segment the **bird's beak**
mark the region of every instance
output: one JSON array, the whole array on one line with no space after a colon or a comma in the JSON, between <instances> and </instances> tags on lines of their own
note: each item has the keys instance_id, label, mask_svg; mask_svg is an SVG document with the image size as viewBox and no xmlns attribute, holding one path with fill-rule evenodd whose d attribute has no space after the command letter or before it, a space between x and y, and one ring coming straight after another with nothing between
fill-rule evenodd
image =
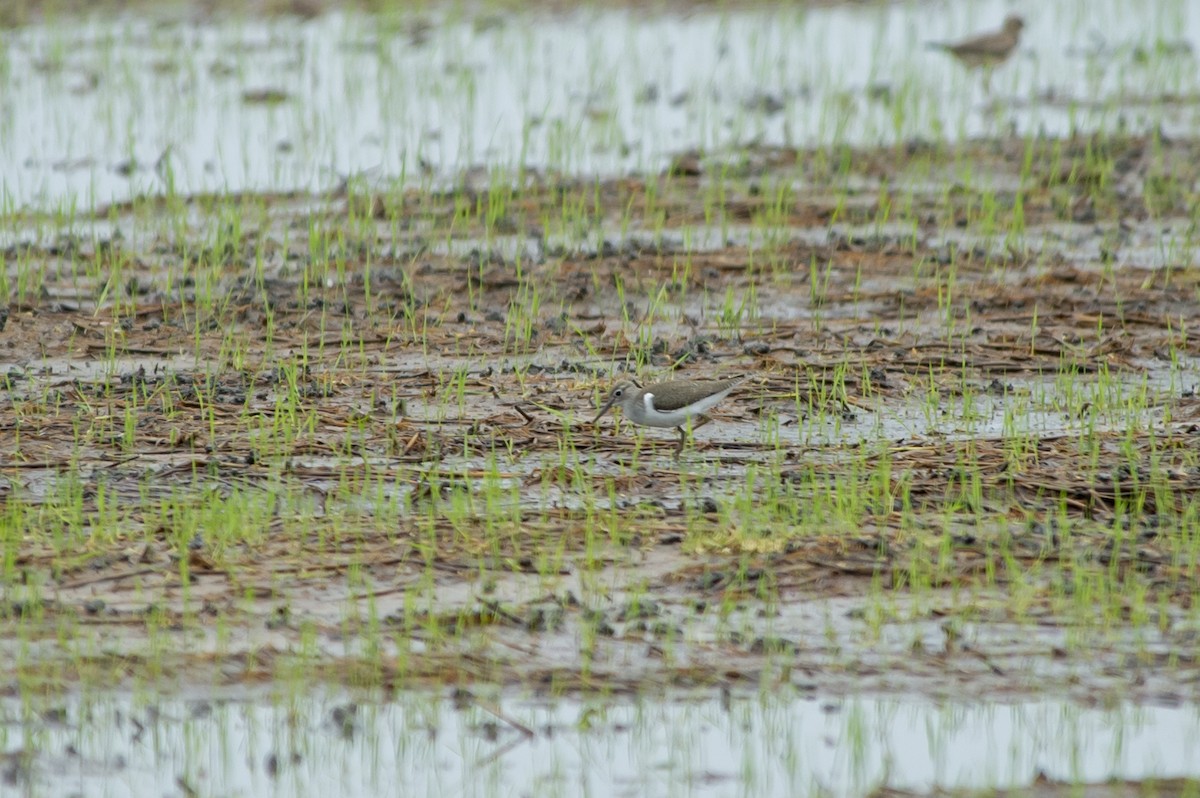
<instances>
[{"instance_id":1,"label":"bird's beak","mask_svg":"<svg viewBox=\"0 0 1200 798\"><path fill-rule=\"evenodd\" d=\"M609 410L615 404L615 397L610 397L603 405L598 413L593 420L592 424L597 423Z\"/></svg>"}]
</instances>

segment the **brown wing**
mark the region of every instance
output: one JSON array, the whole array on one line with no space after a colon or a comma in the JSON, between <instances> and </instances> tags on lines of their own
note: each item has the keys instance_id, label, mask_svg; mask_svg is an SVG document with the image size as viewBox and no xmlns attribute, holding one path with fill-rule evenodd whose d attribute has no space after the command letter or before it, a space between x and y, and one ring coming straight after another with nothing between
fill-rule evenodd
<instances>
[{"instance_id":1,"label":"brown wing","mask_svg":"<svg viewBox=\"0 0 1200 798\"><path fill-rule=\"evenodd\" d=\"M975 55L979 56L1004 57L1016 46L1016 38L1006 31L1003 31L974 37L945 47L955 54L961 56Z\"/></svg>"},{"instance_id":2,"label":"brown wing","mask_svg":"<svg viewBox=\"0 0 1200 798\"><path fill-rule=\"evenodd\" d=\"M677 410L702 398L731 388L739 383L741 379L729 379L727 380L702 380L686 381L674 384L670 383L648 386L645 390L654 395L653 402L655 408L660 411L667 412Z\"/></svg>"}]
</instances>

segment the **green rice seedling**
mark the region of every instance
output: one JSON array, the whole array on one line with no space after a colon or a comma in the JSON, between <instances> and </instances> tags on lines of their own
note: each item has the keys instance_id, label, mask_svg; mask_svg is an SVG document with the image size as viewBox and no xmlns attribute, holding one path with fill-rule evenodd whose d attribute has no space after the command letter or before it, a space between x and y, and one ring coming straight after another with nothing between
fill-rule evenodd
<instances>
[{"instance_id":1,"label":"green rice seedling","mask_svg":"<svg viewBox=\"0 0 1200 798\"><path fill-rule=\"evenodd\" d=\"M823 307L827 302L832 275L833 266L832 261L828 261L822 265L817 262L814 255L809 261L809 294L810 302L814 310L814 318L818 318L815 313L816 309Z\"/></svg>"},{"instance_id":2,"label":"green rice seedling","mask_svg":"<svg viewBox=\"0 0 1200 798\"><path fill-rule=\"evenodd\" d=\"M727 287L725 298L718 319L718 328L721 334L736 339L740 339L742 327L746 322L746 317L753 314L753 309L756 304L756 291L752 285L744 291L739 300L734 295L732 286Z\"/></svg>"},{"instance_id":3,"label":"green rice seedling","mask_svg":"<svg viewBox=\"0 0 1200 798\"><path fill-rule=\"evenodd\" d=\"M520 285L516 296L510 304L508 313L505 320L505 351L514 354L522 354L529 351L535 338L542 298L538 283L532 280L524 280Z\"/></svg>"}]
</instances>

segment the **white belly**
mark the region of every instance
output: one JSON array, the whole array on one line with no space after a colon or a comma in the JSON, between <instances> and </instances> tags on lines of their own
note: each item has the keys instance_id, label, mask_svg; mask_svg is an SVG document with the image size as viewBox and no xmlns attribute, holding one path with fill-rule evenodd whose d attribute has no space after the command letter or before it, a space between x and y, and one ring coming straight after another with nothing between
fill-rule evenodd
<instances>
[{"instance_id":1,"label":"white belly","mask_svg":"<svg viewBox=\"0 0 1200 798\"><path fill-rule=\"evenodd\" d=\"M653 402L655 396L651 393L644 394L641 418L633 420L643 425L657 427L678 427L684 425L687 420L712 408L725 398L731 392L731 388L698 401L682 408L665 412L656 409Z\"/></svg>"}]
</instances>

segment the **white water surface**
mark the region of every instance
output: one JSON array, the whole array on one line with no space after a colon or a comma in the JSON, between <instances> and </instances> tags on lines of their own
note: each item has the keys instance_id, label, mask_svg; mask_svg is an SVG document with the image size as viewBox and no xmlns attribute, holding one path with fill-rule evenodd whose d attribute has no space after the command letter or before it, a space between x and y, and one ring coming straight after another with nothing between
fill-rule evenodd
<instances>
[{"instance_id":1,"label":"white water surface","mask_svg":"<svg viewBox=\"0 0 1200 798\"><path fill-rule=\"evenodd\" d=\"M1161 128L1170 135L1191 135L1200 119L1200 73L1190 47L1200 42L1200 4L1171 0L1085 0L1039 4L984 0L970 3L948 2L766 7L647 12L625 9L523 12L428 10L419 15L381 18L336 12L314 19L182 19L166 22L131 15L58 18L49 24L0 32L0 208L87 209L140 194L326 189L355 174L386 181L448 181L469 173L512 177L523 168L600 176L661 170L674 154L693 149L730 150L757 144L805 147L1029 133L1062 136L1074 130ZM980 77L925 44L995 28L1009 12L1023 13L1028 23L1019 50L993 77L989 96ZM265 91L280 92L280 102L253 101Z\"/></svg>"}]
</instances>

